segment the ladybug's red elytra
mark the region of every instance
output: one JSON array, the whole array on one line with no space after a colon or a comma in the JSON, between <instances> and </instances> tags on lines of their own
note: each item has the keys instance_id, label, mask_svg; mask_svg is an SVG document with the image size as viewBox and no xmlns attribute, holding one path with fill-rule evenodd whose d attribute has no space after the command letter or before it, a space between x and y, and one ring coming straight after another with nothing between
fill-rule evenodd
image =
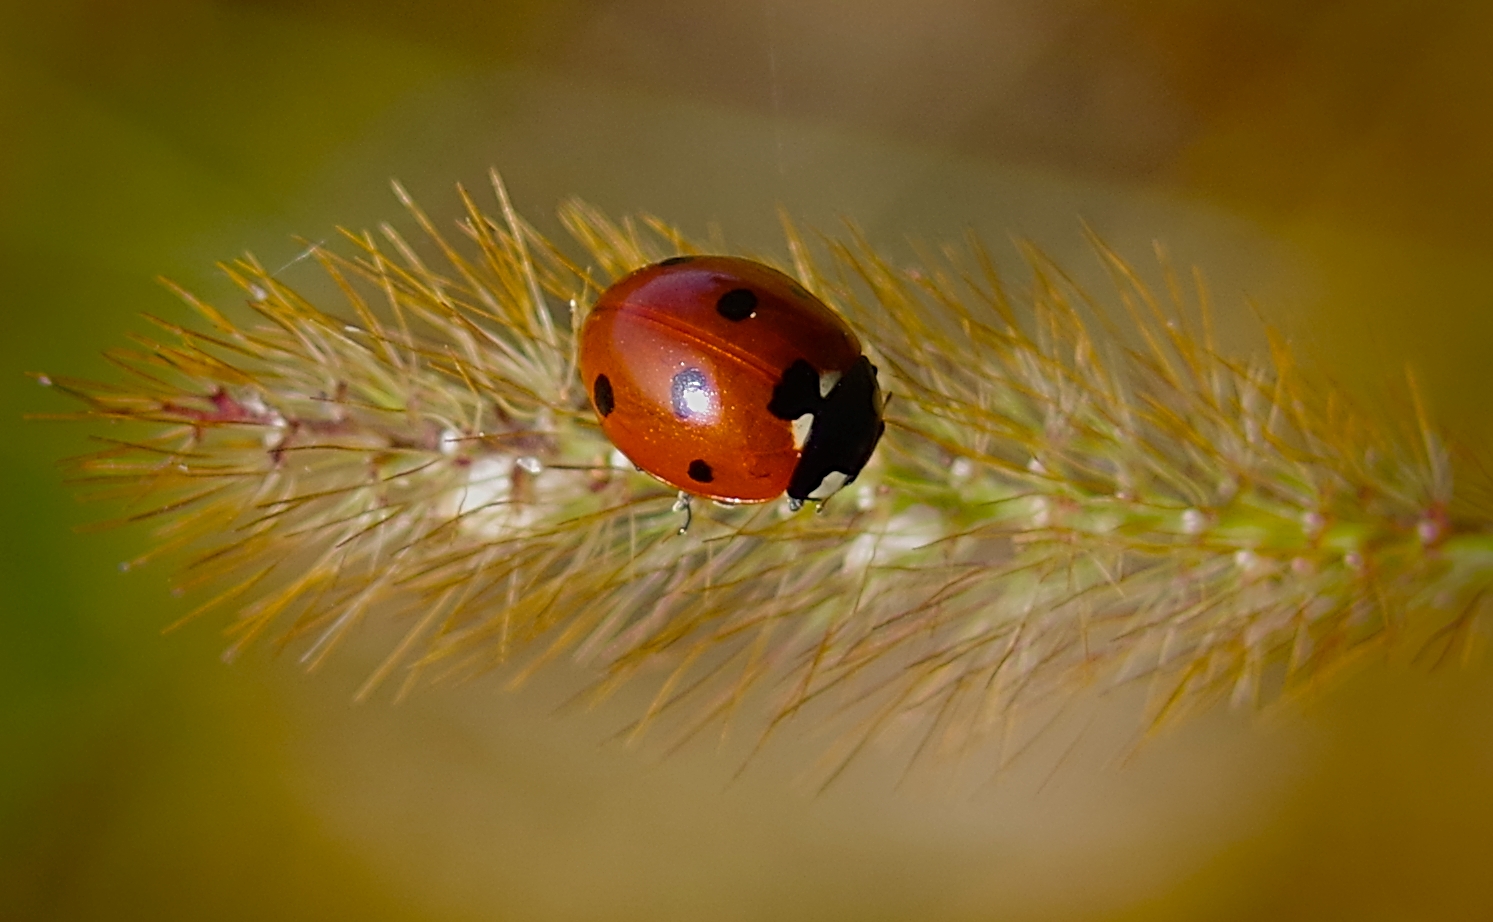
<instances>
[{"instance_id":1,"label":"ladybug's red elytra","mask_svg":"<svg viewBox=\"0 0 1493 922\"><path fill-rule=\"evenodd\" d=\"M758 262L730 256L679 256L636 270L605 290L583 322L580 333L579 369L603 430L614 445L638 467L683 492L729 503L765 502L786 494L792 507L824 499L854 479L868 461L884 429L877 373L853 332L839 316L792 278Z\"/></svg>"}]
</instances>

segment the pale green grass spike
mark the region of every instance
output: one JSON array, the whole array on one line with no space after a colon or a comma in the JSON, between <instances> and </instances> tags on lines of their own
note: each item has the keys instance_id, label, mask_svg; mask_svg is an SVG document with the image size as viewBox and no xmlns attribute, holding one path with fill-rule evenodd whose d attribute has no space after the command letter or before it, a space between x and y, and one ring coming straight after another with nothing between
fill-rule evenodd
<instances>
[{"instance_id":1,"label":"pale green grass spike","mask_svg":"<svg viewBox=\"0 0 1493 922\"><path fill-rule=\"evenodd\" d=\"M113 423L103 450L71 463L76 477L101 495L129 497L122 518L151 522L162 549L187 556L181 583L209 599L192 616L228 615L233 652L269 637L316 665L369 618L391 621L405 633L359 695L391 680L505 667L517 680L563 655L598 669L597 695L635 678L659 689L634 729L667 721L678 734L728 722L768 733L811 714L841 713L850 752L884 731L911 732L916 752L947 751L1085 686L1146 682L1155 721L1221 698L1256 704L1307 687L1373 650L1461 650L1493 573L1488 509L1457 492L1457 465L1422 409L1411 426L1355 415L1332 389L1302 376L1282 341L1259 361L1218 354L1204 290L1189 294L1168 265L1160 296L1096 238L1092 245L1115 284L1111 294L1085 293L1039 251L1026 247L1027 280L1002 279L979 242L923 253L916 269L889 262L853 232L818 246L787 222L791 271L859 328L891 394L886 438L861 479L818 514L788 515L780 504L725 509L698 502L691 531L680 537L672 492L618 460L596 426L575 376L574 322L609 280L647 261L695 247L654 218L616 223L581 203L561 209L573 245L547 241L515 214L495 176L499 216L490 218L462 191L467 214L451 234L440 230L400 191L421 233L348 234L345 249L312 251L340 301L311 304L249 258L224 267L246 296L250 318L184 297L207 321L201 332L160 323L166 336L111 355L127 374L116 385L47 379L84 402L84 418Z\"/></svg>"}]
</instances>

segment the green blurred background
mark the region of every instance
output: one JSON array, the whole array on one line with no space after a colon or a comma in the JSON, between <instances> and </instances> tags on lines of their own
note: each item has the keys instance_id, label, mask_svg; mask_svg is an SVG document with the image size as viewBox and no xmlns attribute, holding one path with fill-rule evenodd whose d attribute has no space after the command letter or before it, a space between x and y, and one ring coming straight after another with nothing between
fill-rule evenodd
<instances>
[{"instance_id":1,"label":"green blurred background","mask_svg":"<svg viewBox=\"0 0 1493 922\"><path fill-rule=\"evenodd\" d=\"M821 227L846 214L895 253L905 237L1025 234L1093 278L1080 219L1139 262L1155 237L1207 271L1227 326L1248 347L1252 302L1330 373L1372 402L1412 363L1438 416L1471 442L1486 441L1493 263L1493 9L1483 3L872 0L474 2L99 2L0 8L0 448L4 453L0 578L0 919L303 919L1481 919L1493 917L1493 675L1486 665L1439 671L1374 664L1335 690L1271 721L1220 710L1177 728L1118 765L1100 744L952 795L930 781L900 786L880 755L822 796L799 781L820 743L786 743L734 781L739 755L702 747L671 757L606 742L635 701L577 716L552 713L579 677L559 674L512 694L498 678L353 707L350 696L374 661L375 641L312 676L266 649L226 667L218 621L159 635L185 608L157 569L120 570L146 544L143 532L74 533L108 511L75 504L54 463L88 447L80 427L21 419L70 407L21 372L110 376L100 352L141 327L139 312L185 316L153 277L164 274L215 300L234 301L212 263L248 250L277 267L338 226L403 220L386 184L398 176L435 215L453 215L455 182L481 188L489 165L502 169L520 208L548 230L557 201L578 194L615 213L647 209L702 234L713 221L743 247L772 247L777 204ZM1095 709L1091 737L1123 736L1134 700Z\"/></svg>"}]
</instances>

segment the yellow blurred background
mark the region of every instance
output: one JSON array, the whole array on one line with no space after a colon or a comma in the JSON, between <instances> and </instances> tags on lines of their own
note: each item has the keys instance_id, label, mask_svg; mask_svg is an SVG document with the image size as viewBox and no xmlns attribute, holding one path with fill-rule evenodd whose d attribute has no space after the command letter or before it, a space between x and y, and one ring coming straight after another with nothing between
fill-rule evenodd
<instances>
[{"instance_id":1,"label":"yellow blurred background","mask_svg":"<svg viewBox=\"0 0 1493 922\"><path fill-rule=\"evenodd\" d=\"M698 747L673 756L608 741L635 701L580 715L553 713L581 677L557 673L514 693L501 678L422 690L403 703L350 704L374 653L353 649L314 676L267 648L228 667L218 621L206 620L163 638L158 631L186 610L158 569L120 570L147 542L143 532L74 533L109 511L75 504L54 463L89 446L83 428L21 419L72 408L21 372L110 376L101 352L142 328L139 312L184 318L157 273L226 304L234 299L212 263L250 249L268 266L290 265L308 239L389 219L408 228L386 185L396 176L438 217L455 214L455 182L481 189L489 165L502 169L520 209L549 231L556 202L577 194L614 213L647 209L702 235L714 223L745 248L772 248L777 205L819 227L848 215L895 254L906 238L1027 235L1086 277L1100 278L1079 233L1082 220L1139 263L1155 238L1208 274L1227 328L1247 347L1254 305L1333 375L1372 401L1413 364L1438 416L1472 443L1490 435L1486 368L1493 349L1493 7L1478 3L1106 2L1102 0L768 0L706 5L679 0L66 2L0 8L0 485L0 919L965 919L1493 919L1493 674L1486 665L1441 671L1374 664L1327 694L1267 721L1221 709L1171 731L1121 763L1093 745L956 792L899 777L880 752L823 795L801 783L819 743L791 740L736 778L741 752ZM1124 737L1135 703L1122 698L1093 710L1093 738Z\"/></svg>"}]
</instances>

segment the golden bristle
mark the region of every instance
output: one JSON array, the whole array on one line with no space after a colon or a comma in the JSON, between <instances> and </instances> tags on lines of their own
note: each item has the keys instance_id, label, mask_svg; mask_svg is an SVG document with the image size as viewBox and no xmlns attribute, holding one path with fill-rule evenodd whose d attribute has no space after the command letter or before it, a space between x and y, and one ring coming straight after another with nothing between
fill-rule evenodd
<instances>
[{"instance_id":1,"label":"golden bristle","mask_svg":"<svg viewBox=\"0 0 1493 922\"><path fill-rule=\"evenodd\" d=\"M50 380L84 402L88 419L133 424L72 468L99 496L129 497L123 520L152 522L160 551L186 554L181 583L206 599L189 617L229 612L230 655L265 637L293 648L313 667L368 619L392 620L404 633L359 694L388 682L503 667L519 679L563 654L597 669L597 695L633 679L658 687L635 731L668 721L678 734L726 723L755 725L763 736L812 711L849 727L847 753L892 728L913 734L916 752L948 751L1086 686L1147 682L1155 721L1220 698L1255 704L1310 685L1387 642L1459 644L1493 574L1493 539L1485 512L1458 497L1452 458L1424 413L1408 428L1352 412L1340 394L1302 374L1278 337L1265 358L1240 361L1217 350L1202 284L1185 285L1162 257L1163 292L1155 292L1097 238L1092 246L1115 284L1112 297L1091 296L1034 248L1022 250L1031 277L1013 286L978 241L925 254L915 269L892 264L854 233L813 246L789 223L790 269L861 331L892 395L883 446L856 483L817 514L789 515L780 504L731 508L697 503L691 530L680 536L671 490L615 461L575 381L574 321L609 280L661 256L694 248L680 233L653 219L616 223L578 203L561 212L580 254L543 238L515 214L495 176L499 218L487 217L463 190L467 215L449 239L399 190L422 235L348 233L346 251L310 250L342 301L314 305L249 258L224 266L258 319L244 324L182 292L205 322L113 354L126 384Z\"/></svg>"}]
</instances>

